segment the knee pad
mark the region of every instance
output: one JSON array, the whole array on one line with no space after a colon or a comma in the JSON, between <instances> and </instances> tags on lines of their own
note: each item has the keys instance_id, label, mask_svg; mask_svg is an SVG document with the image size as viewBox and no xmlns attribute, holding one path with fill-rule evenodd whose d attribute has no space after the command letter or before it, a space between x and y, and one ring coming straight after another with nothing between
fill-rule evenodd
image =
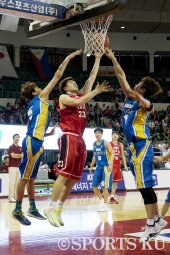
<instances>
[{"instance_id":1,"label":"knee pad","mask_svg":"<svg viewBox=\"0 0 170 255\"><path fill-rule=\"evenodd\" d=\"M146 205L149 204L153 204L157 202L157 197L155 193L155 192L151 186L150 188L146 188L140 189L139 190L144 200L144 204Z\"/></svg>"}]
</instances>

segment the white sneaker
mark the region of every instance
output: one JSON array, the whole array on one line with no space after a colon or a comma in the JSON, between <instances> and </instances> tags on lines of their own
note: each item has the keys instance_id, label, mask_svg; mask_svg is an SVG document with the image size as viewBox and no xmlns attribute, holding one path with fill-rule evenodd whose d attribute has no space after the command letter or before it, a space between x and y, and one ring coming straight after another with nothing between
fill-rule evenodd
<instances>
[{"instance_id":1,"label":"white sneaker","mask_svg":"<svg viewBox=\"0 0 170 255\"><path fill-rule=\"evenodd\" d=\"M102 198L99 202L99 203L97 207L97 209L98 209L104 205L104 199Z\"/></svg>"},{"instance_id":2,"label":"white sneaker","mask_svg":"<svg viewBox=\"0 0 170 255\"><path fill-rule=\"evenodd\" d=\"M10 198L9 201L9 203L16 203L16 200L14 198Z\"/></svg>"},{"instance_id":3,"label":"white sneaker","mask_svg":"<svg viewBox=\"0 0 170 255\"><path fill-rule=\"evenodd\" d=\"M108 205L109 204L105 203L98 209L98 212L104 212L108 211Z\"/></svg>"},{"instance_id":4,"label":"white sneaker","mask_svg":"<svg viewBox=\"0 0 170 255\"><path fill-rule=\"evenodd\" d=\"M146 244L151 240L154 238L160 233L161 229L160 225L157 223L155 223L155 226L148 226L148 225L145 227L145 231L141 238L140 238L139 242L142 243Z\"/></svg>"},{"instance_id":5,"label":"white sneaker","mask_svg":"<svg viewBox=\"0 0 170 255\"><path fill-rule=\"evenodd\" d=\"M43 210L44 215L47 217L47 218L50 224L56 227L60 227L61 226L60 223L60 219L62 224L63 223L64 226L64 223L62 222L61 217L62 216L58 217L59 213L59 211L57 210L61 210L62 212L62 209L57 209L51 208L50 207Z\"/></svg>"},{"instance_id":6,"label":"white sneaker","mask_svg":"<svg viewBox=\"0 0 170 255\"><path fill-rule=\"evenodd\" d=\"M161 218L160 218L158 222L157 222L159 225L161 229L161 230L167 226L168 222Z\"/></svg>"}]
</instances>

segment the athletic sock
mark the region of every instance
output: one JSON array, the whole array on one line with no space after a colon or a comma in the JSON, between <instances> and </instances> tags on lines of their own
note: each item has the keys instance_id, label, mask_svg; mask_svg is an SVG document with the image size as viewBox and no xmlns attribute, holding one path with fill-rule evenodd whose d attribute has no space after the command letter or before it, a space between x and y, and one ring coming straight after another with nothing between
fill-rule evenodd
<instances>
[{"instance_id":1,"label":"athletic sock","mask_svg":"<svg viewBox=\"0 0 170 255\"><path fill-rule=\"evenodd\" d=\"M158 214L154 216L154 218L155 222L159 222L160 218L160 215Z\"/></svg>"},{"instance_id":2,"label":"athletic sock","mask_svg":"<svg viewBox=\"0 0 170 255\"><path fill-rule=\"evenodd\" d=\"M50 203L49 207L51 208L55 208L56 207L56 203L58 202L54 201L51 200Z\"/></svg>"},{"instance_id":3,"label":"athletic sock","mask_svg":"<svg viewBox=\"0 0 170 255\"><path fill-rule=\"evenodd\" d=\"M20 213L22 210L22 201L20 201L16 200L16 206L14 210L15 213Z\"/></svg>"},{"instance_id":4,"label":"athletic sock","mask_svg":"<svg viewBox=\"0 0 170 255\"><path fill-rule=\"evenodd\" d=\"M110 196L114 198L114 194L110 194L112 195Z\"/></svg>"},{"instance_id":5,"label":"athletic sock","mask_svg":"<svg viewBox=\"0 0 170 255\"><path fill-rule=\"evenodd\" d=\"M59 208L63 207L64 202L60 200L57 200L56 205L56 207L60 207Z\"/></svg>"},{"instance_id":6,"label":"athletic sock","mask_svg":"<svg viewBox=\"0 0 170 255\"><path fill-rule=\"evenodd\" d=\"M147 218L147 225L152 226L154 226L155 220L154 218Z\"/></svg>"},{"instance_id":7,"label":"athletic sock","mask_svg":"<svg viewBox=\"0 0 170 255\"><path fill-rule=\"evenodd\" d=\"M35 202L35 199L29 199L30 208L28 209L32 211L37 210Z\"/></svg>"}]
</instances>

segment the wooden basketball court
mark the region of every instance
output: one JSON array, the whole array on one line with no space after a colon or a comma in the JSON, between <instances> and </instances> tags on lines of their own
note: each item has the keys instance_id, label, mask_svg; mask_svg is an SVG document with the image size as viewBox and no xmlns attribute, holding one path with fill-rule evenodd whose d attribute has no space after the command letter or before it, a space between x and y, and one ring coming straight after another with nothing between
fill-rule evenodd
<instances>
[{"instance_id":1,"label":"wooden basketball court","mask_svg":"<svg viewBox=\"0 0 170 255\"><path fill-rule=\"evenodd\" d=\"M65 226L57 228L52 226L46 221L42 221L29 217L31 221L31 226L23 226L10 216L15 204L9 203L7 198L0 198L0 231L1 235L0 244L0 255L32 255L36 254L41 255L64 254L68 255L72 254L107 255L114 254L118 255L141 254L170 254L170 224L156 237L155 241L150 241L149 245L145 247L139 243L139 239L142 233L140 228L145 226L146 221L146 217L142 199L138 191L123 192L117 192L116 200L120 201L118 205L110 205L109 212L97 212L96 208L98 201L94 194L90 193L71 194L66 201L64 206L64 210L62 216ZM50 195L36 196L37 206L41 212L48 204L50 199ZM160 210L167 195L167 190L157 190L159 205ZM23 203L23 211L26 212L28 208L28 198L25 196ZM165 218L168 222L170 219L170 210Z\"/></svg>"}]
</instances>

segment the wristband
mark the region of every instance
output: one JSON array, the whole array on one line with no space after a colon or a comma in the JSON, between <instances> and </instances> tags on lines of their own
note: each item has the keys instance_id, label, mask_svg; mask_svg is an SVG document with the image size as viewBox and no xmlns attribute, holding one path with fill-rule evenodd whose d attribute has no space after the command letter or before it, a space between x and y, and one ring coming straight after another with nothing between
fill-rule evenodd
<instances>
[{"instance_id":1,"label":"wristband","mask_svg":"<svg viewBox=\"0 0 170 255\"><path fill-rule=\"evenodd\" d=\"M153 109L153 105L150 101L150 107L146 109L145 107L146 112L147 111L151 111Z\"/></svg>"}]
</instances>

